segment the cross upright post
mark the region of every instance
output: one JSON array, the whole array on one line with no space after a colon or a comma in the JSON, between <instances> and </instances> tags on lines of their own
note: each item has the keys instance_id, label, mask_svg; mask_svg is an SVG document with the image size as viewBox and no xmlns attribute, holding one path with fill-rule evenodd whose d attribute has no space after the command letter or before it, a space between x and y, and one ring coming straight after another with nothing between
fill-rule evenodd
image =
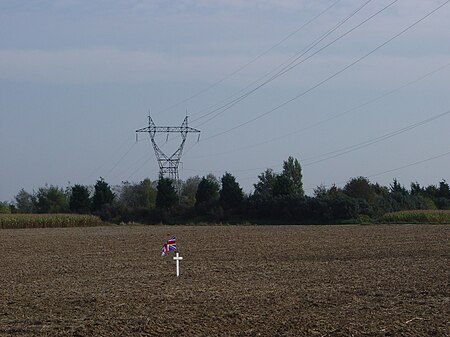
<instances>
[{"instance_id":1,"label":"cross upright post","mask_svg":"<svg viewBox=\"0 0 450 337\"><path fill-rule=\"evenodd\" d=\"M184 258L178 255L180 254L177 252L175 257L172 258L176 261L176 276L179 277L180 271L180 261Z\"/></svg>"}]
</instances>

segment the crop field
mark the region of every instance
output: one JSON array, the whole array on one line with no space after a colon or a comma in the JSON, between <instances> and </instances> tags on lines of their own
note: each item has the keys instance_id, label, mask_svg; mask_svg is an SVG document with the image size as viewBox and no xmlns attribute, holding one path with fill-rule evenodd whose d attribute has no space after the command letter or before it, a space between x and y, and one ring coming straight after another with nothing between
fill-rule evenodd
<instances>
[{"instance_id":1,"label":"crop field","mask_svg":"<svg viewBox=\"0 0 450 337\"><path fill-rule=\"evenodd\" d=\"M0 336L450 336L450 225L379 225L375 226L121 226L74 228L0 229ZM176 278L173 251L161 258L160 249L169 234L177 236L178 251L182 257L180 277Z\"/></svg>"},{"instance_id":2,"label":"crop field","mask_svg":"<svg viewBox=\"0 0 450 337\"><path fill-rule=\"evenodd\" d=\"M441 223L450 224L450 210L412 210L410 211L402 211L387 213L382 217L382 221L389 223Z\"/></svg>"},{"instance_id":3,"label":"crop field","mask_svg":"<svg viewBox=\"0 0 450 337\"><path fill-rule=\"evenodd\" d=\"M92 215L70 214L0 214L0 229L34 228L74 227L97 226L103 224L100 218Z\"/></svg>"}]
</instances>

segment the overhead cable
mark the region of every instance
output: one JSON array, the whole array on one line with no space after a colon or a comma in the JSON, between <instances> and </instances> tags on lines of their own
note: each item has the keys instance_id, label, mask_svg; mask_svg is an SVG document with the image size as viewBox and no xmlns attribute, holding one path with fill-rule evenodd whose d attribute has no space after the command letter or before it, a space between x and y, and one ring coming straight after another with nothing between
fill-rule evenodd
<instances>
[{"instance_id":1,"label":"overhead cable","mask_svg":"<svg viewBox=\"0 0 450 337\"><path fill-rule=\"evenodd\" d=\"M306 167L331 159L341 156L348 153L353 152L396 136L419 127L450 114L450 110L446 111L430 117L424 120L414 123L402 128L393 131L377 137L372 138L368 140L355 144L336 150L317 155L302 159L302 166ZM268 167L252 168L236 170L233 170L233 172L245 172L250 171L263 170ZM279 167L283 165L271 165L269 167ZM308 163L303 163L306 161Z\"/></svg>"},{"instance_id":2,"label":"overhead cable","mask_svg":"<svg viewBox=\"0 0 450 337\"><path fill-rule=\"evenodd\" d=\"M444 153L430 157L429 157L425 159L410 163L396 168L390 169L380 172L364 176L364 177L369 178L382 175L393 172L397 171L414 166L428 162L434 160L445 157L449 155L450 155L450 151ZM347 183L347 181L340 181L342 182L333 183L333 184L322 185L320 186L326 187L330 187ZM303 190L313 190L317 188L315 188L309 187L311 188L306 188Z\"/></svg>"},{"instance_id":3,"label":"overhead cable","mask_svg":"<svg viewBox=\"0 0 450 337\"><path fill-rule=\"evenodd\" d=\"M294 31L289 34L272 46L243 65L241 66L231 73L196 93L170 106L163 109L156 113L156 115L167 111L174 108L195 98L208 91L214 87L218 85L227 80L252 64L262 57L302 30L320 17L342 0L336 0L330 5L318 14L302 25Z\"/></svg>"},{"instance_id":4,"label":"overhead cable","mask_svg":"<svg viewBox=\"0 0 450 337\"><path fill-rule=\"evenodd\" d=\"M323 34L316 40L279 66L264 75L248 85L244 89L240 90L237 94L244 91L248 88L262 80L268 76L273 75L254 88L248 91L229 102L193 120L193 123L216 112L213 116L195 127L199 127L214 119L261 88L305 61L311 58L318 53L336 42L348 34L388 8L399 0L395 0L353 28L299 62L295 63L298 60L305 55L354 16L373 0L368 0L349 15L333 27ZM235 94L227 98L233 98L236 94Z\"/></svg>"},{"instance_id":5,"label":"overhead cable","mask_svg":"<svg viewBox=\"0 0 450 337\"><path fill-rule=\"evenodd\" d=\"M191 159L197 159L225 155L233 153L262 145L276 141L317 127L328 122L336 119L350 113L358 110L364 107L376 102L401 90L407 87L417 83L438 72L450 66L450 62L449 62L433 70L395 88L381 94L355 106L344 111L333 115L309 125L295 131L278 136L261 142L238 148L229 151L219 152L209 155L197 156Z\"/></svg>"},{"instance_id":6,"label":"overhead cable","mask_svg":"<svg viewBox=\"0 0 450 337\"><path fill-rule=\"evenodd\" d=\"M260 119L281 108L298 99L329 81L358 63L371 55L395 39L402 35L427 18L449 3L450 0L448 0L443 3L404 29L373 49L368 53L354 61L349 64L332 75L319 82L313 86L290 99L267 111L253 118L226 130L211 136L203 139L203 141L209 140L220 136L228 133Z\"/></svg>"}]
</instances>

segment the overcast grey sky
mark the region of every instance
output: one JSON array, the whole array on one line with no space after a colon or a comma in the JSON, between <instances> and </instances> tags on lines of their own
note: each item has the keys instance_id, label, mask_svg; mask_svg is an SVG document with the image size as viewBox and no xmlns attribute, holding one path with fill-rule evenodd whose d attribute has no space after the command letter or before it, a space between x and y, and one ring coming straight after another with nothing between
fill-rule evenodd
<instances>
[{"instance_id":1,"label":"overcast grey sky","mask_svg":"<svg viewBox=\"0 0 450 337\"><path fill-rule=\"evenodd\" d=\"M309 195L318 184L344 184L350 177L367 176L372 181L387 185L395 178L407 186L412 180L426 185L450 178L449 131L450 119L450 81L450 17L450 4L445 5L391 41L398 34L441 5L445 0L399 0L356 29L352 29L388 5L393 0L319 0L315 1L291 0L173 0L82 1L78 0L0 0L0 201L10 201L21 188L31 192L44 185L93 184L101 175L109 184L158 178L158 166L148 138L141 134L139 143L135 143L135 130L146 126L149 109L157 125L180 125L187 111L191 126L201 129L200 142L195 136L188 139L180 168L180 178L211 173L221 176L226 170L235 175L245 191L250 192L260 173L269 167L279 172L282 163L289 155L298 158L303 167L304 185ZM300 63L228 109L212 111L255 88L270 73L298 55ZM176 150L180 137L158 137L161 147L168 152ZM334 27L338 27L304 55L303 51Z\"/></svg>"}]
</instances>

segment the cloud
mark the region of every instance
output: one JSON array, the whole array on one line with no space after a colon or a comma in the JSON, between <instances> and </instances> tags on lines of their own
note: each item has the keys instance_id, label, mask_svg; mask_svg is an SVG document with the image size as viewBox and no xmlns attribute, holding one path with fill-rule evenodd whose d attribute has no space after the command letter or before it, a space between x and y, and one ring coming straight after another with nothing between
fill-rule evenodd
<instances>
[{"instance_id":1,"label":"cloud","mask_svg":"<svg viewBox=\"0 0 450 337\"><path fill-rule=\"evenodd\" d=\"M184 6L189 8L189 12L169 15L160 20L149 20L149 27L147 20L117 21L111 19L90 25L66 27L55 40L64 37L64 44L34 48L25 46L0 49L0 80L21 81L41 83L134 83L165 80L172 81L187 80L213 82L228 75L285 36L286 32L276 32L277 27L265 24L266 32L257 25L258 17L246 22L248 29L242 33L243 21L230 21L229 13L200 17L194 7L205 8L210 7L243 8L258 4L266 8L275 7L280 8L312 6L305 1L283 0L231 0L226 2L213 0L144 1L123 1L114 2L115 7L158 8L168 7L180 9ZM383 16L359 29L312 59L331 64L336 57L345 57L351 60L378 45L410 23L422 12L426 12L435 5L435 0L425 6L423 2L414 0L406 6L395 6L399 11L387 16ZM430 18L376 53L387 55L392 58L391 64L399 64L394 57L417 58L419 63L429 64L449 50L448 44L444 44L448 23L443 21L446 11ZM313 32L306 37L300 34L259 60L245 71L247 78L253 80L273 69L300 50L322 32ZM88 6L77 0L64 0L59 6ZM212 25L208 20L219 19L219 23ZM105 2L97 1L91 6L99 6ZM29 31L24 31L22 36L29 36ZM450 11L450 5L444 9ZM247 80L241 78L241 83Z\"/></svg>"},{"instance_id":2,"label":"cloud","mask_svg":"<svg viewBox=\"0 0 450 337\"><path fill-rule=\"evenodd\" d=\"M207 53L183 55L149 51L123 50L111 48L91 48L87 49L51 50L0 50L0 81L19 81L35 83L78 84L119 83L125 84L164 81L186 81L212 83L230 74L255 56L242 53ZM365 77L374 79L379 77L380 68L407 74L411 69L428 69L427 65L437 65L449 62L445 54L411 55L399 55L380 51L370 57L355 68L366 71ZM354 51L345 55L335 55L328 53L320 53L273 83L279 86L290 86L294 83L298 83L298 74L303 79L313 81L341 68L362 55L362 51ZM266 74L291 57L290 53L272 52L229 80L239 86L244 86Z\"/></svg>"},{"instance_id":3,"label":"cloud","mask_svg":"<svg viewBox=\"0 0 450 337\"><path fill-rule=\"evenodd\" d=\"M232 55L211 57L207 56L187 56L183 57L147 51L128 51L109 48L93 48L50 51L46 50L0 50L0 80L21 81L44 83L100 83L105 82L130 83L146 81L186 79L197 79L205 74L209 76L220 76L222 72L232 71L235 64L242 64L247 60L242 57Z\"/></svg>"},{"instance_id":4,"label":"cloud","mask_svg":"<svg viewBox=\"0 0 450 337\"><path fill-rule=\"evenodd\" d=\"M324 5L317 2L310 2L303 0L229 0L225 1L221 0L178 0L169 2L165 0L141 0L139 1L128 1L129 6L136 9L164 9L173 11L174 10L186 10L205 9L216 10L255 9L264 9L268 10L281 9L301 9L307 6L321 7Z\"/></svg>"}]
</instances>

